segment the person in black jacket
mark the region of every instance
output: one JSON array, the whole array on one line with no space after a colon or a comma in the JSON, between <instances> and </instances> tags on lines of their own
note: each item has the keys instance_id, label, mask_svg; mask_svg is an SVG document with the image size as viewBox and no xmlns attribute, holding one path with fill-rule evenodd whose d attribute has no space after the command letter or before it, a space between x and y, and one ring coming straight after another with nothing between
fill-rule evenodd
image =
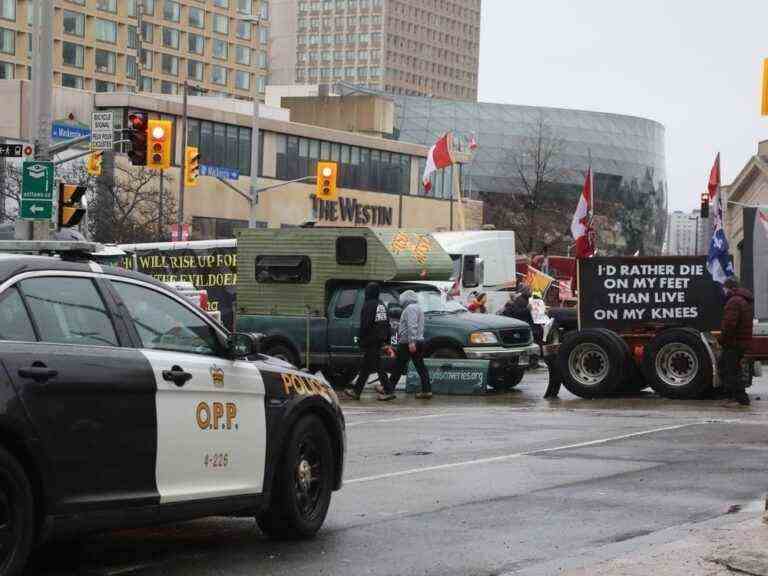
<instances>
[{"instance_id":1,"label":"person in black jacket","mask_svg":"<svg viewBox=\"0 0 768 576\"><path fill-rule=\"evenodd\" d=\"M388 393L389 387L389 381L381 365L381 350L388 346L391 336L391 330L386 307L379 301L380 289L378 283L369 283L365 289L365 301L362 307L358 340L363 356L355 386L345 390L345 395L358 401L371 373L377 372L380 384L377 388L380 392L379 400L389 400L395 398L394 394Z\"/></svg>"},{"instance_id":2,"label":"person in black jacket","mask_svg":"<svg viewBox=\"0 0 768 576\"><path fill-rule=\"evenodd\" d=\"M534 323L531 311L530 299L531 295L531 290L529 286L523 284L516 298L514 293L510 293L510 300L505 304L502 315L520 320L529 324L532 328Z\"/></svg>"}]
</instances>

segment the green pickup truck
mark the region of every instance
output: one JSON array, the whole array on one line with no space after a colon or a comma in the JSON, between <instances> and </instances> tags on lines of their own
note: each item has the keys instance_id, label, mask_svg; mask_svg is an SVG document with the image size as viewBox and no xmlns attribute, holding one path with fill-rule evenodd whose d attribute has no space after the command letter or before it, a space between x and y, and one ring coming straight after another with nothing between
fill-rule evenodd
<instances>
[{"instance_id":1,"label":"green pickup truck","mask_svg":"<svg viewBox=\"0 0 768 576\"><path fill-rule=\"evenodd\" d=\"M382 288L381 300L387 307L393 324L397 323L401 310L397 299L404 289L416 290L425 315L425 339L428 356L435 358L472 358L490 360L490 383L497 389L510 388L520 383L531 356L539 353L527 324L506 317L470 313L457 302L446 299L445 294L426 282L448 279L452 272L452 260L429 234L420 231L348 228L241 230L238 235L237 330L264 334L261 347L264 353L324 374L335 387L347 386L355 376L361 356L357 340L364 288L367 282L378 281Z\"/></svg>"}]
</instances>

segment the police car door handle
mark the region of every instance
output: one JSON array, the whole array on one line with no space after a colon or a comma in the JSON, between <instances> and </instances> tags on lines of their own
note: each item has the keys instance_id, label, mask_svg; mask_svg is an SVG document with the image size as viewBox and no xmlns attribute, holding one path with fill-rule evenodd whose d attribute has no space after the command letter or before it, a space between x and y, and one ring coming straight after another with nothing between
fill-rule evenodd
<instances>
[{"instance_id":1,"label":"police car door handle","mask_svg":"<svg viewBox=\"0 0 768 576\"><path fill-rule=\"evenodd\" d=\"M167 381L173 382L176 386L180 387L184 386L186 382L192 378L192 374L188 373L178 366L174 366L169 370L164 370L162 373L163 379Z\"/></svg>"},{"instance_id":2,"label":"police car door handle","mask_svg":"<svg viewBox=\"0 0 768 576\"><path fill-rule=\"evenodd\" d=\"M19 376L23 378L31 379L38 383L43 383L58 375L58 371L48 368L41 362L34 362L30 368L20 368L18 371Z\"/></svg>"}]
</instances>

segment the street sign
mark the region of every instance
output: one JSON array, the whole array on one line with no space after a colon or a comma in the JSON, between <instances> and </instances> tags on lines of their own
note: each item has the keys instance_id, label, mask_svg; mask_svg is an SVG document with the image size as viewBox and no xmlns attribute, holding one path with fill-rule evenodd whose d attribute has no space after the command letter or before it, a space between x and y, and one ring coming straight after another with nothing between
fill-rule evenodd
<instances>
[{"instance_id":1,"label":"street sign","mask_svg":"<svg viewBox=\"0 0 768 576\"><path fill-rule=\"evenodd\" d=\"M217 178L237 181L239 179L240 175L239 171L235 169L200 164L199 167L200 168L199 172L200 176L208 176Z\"/></svg>"},{"instance_id":2,"label":"street sign","mask_svg":"<svg viewBox=\"0 0 768 576\"><path fill-rule=\"evenodd\" d=\"M22 144L0 144L0 157L11 157L18 158L22 157L24 145Z\"/></svg>"},{"instance_id":3,"label":"street sign","mask_svg":"<svg viewBox=\"0 0 768 576\"><path fill-rule=\"evenodd\" d=\"M113 111L99 111L92 113L91 122L91 149L96 150L112 150L114 146Z\"/></svg>"},{"instance_id":4,"label":"street sign","mask_svg":"<svg viewBox=\"0 0 768 576\"><path fill-rule=\"evenodd\" d=\"M53 215L54 164L49 161L24 161L23 167L22 190L20 212L20 218L27 220L50 220Z\"/></svg>"}]
</instances>

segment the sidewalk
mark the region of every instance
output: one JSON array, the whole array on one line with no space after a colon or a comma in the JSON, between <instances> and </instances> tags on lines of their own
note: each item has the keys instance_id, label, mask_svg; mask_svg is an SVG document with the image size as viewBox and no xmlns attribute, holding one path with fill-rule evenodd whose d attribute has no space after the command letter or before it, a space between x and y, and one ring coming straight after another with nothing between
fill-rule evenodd
<instances>
[{"instance_id":1,"label":"sidewalk","mask_svg":"<svg viewBox=\"0 0 768 576\"><path fill-rule=\"evenodd\" d=\"M647 550L633 553L627 556L601 562L580 568L558 572L563 576L700 576L730 576L737 574L768 576L768 526L759 515L747 520L741 520L714 528L690 529L690 535L679 540L656 546L648 546Z\"/></svg>"}]
</instances>

